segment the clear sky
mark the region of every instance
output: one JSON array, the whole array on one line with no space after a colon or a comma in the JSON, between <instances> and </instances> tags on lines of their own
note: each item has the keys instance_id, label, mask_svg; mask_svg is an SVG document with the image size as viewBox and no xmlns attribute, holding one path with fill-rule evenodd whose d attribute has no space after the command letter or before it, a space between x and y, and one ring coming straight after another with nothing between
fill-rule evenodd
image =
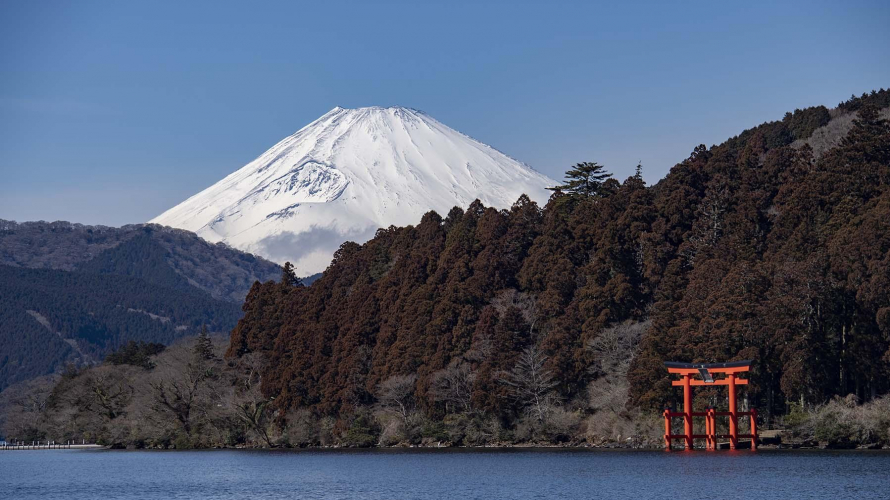
<instances>
[{"instance_id":1,"label":"clear sky","mask_svg":"<svg viewBox=\"0 0 890 500\"><path fill-rule=\"evenodd\" d=\"M598 161L624 179L641 160L647 182L655 182L700 143L711 145L797 107L837 103L855 93L890 86L890 1L798 2L500 2L221 2L65 2L4 0L0 2L0 218L23 220L63 220L114 225L148 220L252 160L275 143L336 106L402 105L421 109L446 124L491 145L556 179L576 161Z\"/></svg>"}]
</instances>

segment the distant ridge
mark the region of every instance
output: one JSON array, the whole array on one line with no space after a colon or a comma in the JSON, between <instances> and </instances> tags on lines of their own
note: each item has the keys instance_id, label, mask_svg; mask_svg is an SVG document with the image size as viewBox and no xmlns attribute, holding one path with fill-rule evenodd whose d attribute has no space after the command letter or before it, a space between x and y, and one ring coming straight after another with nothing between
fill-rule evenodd
<instances>
[{"instance_id":1,"label":"distant ridge","mask_svg":"<svg viewBox=\"0 0 890 500\"><path fill-rule=\"evenodd\" d=\"M176 280L201 290L218 299L241 303L254 281L266 281L280 277L280 266L262 258L233 249L225 245L209 243L190 231L149 224L126 225L119 228L104 226L92 226L62 221L50 222L18 222L0 219L0 264L37 269L84 270L91 272L136 276L153 283L169 286ZM150 262L156 269L150 270L145 268Z\"/></svg>"},{"instance_id":2,"label":"distant ridge","mask_svg":"<svg viewBox=\"0 0 890 500\"><path fill-rule=\"evenodd\" d=\"M132 225L118 228L57 222L14 222L0 219L0 391L9 384L62 370L67 365L83 366L100 362L106 354L130 340L167 343L181 337L197 334L203 325L212 331L228 332L242 314L240 305L255 281L278 280L281 270L276 264L222 245L208 243L191 232L154 225Z\"/></svg>"}]
</instances>

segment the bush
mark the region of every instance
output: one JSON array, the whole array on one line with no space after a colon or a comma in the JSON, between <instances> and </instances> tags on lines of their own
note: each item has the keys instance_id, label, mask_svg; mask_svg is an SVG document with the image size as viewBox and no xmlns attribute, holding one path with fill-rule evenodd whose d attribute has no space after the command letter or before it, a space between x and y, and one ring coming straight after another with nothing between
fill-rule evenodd
<instances>
[{"instance_id":1,"label":"bush","mask_svg":"<svg viewBox=\"0 0 890 500\"><path fill-rule=\"evenodd\" d=\"M517 423L514 438L520 442L543 443L565 443L573 440L581 431L581 418L579 413L568 411L559 406L552 405L548 408L544 419L539 419L530 414L525 416Z\"/></svg>"},{"instance_id":2,"label":"bush","mask_svg":"<svg viewBox=\"0 0 890 500\"><path fill-rule=\"evenodd\" d=\"M305 447L314 445L319 442L319 422L308 409L299 409L288 413L286 416L286 423L283 438L286 444L292 447Z\"/></svg>"},{"instance_id":3,"label":"bush","mask_svg":"<svg viewBox=\"0 0 890 500\"><path fill-rule=\"evenodd\" d=\"M583 420L583 434L588 443L596 445L617 445L637 447L661 447L663 442L663 423L659 415L636 413L620 413L609 411L601 411Z\"/></svg>"},{"instance_id":4,"label":"bush","mask_svg":"<svg viewBox=\"0 0 890 500\"><path fill-rule=\"evenodd\" d=\"M391 418L384 421L386 422L381 425L382 429L378 444L381 446L394 446L404 442L407 440L404 423L398 419Z\"/></svg>"},{"instance_id":5,"label":"bush","mask_svg":"<svg viewBox=\"0 0 890 500\"><path fill-rule=\"evenodd\" d=\"M791 429L795 437L807 440L815 440L829 447L838 448L890 444L890 395L859 405L854 395L849 395L845 398L836 397L827 403L806 412L792 409L791 420L786 416L785 422Z\"/></svg>"},{"instance_id":6,"label":"bush","mask_svg":"<svg viewBox=\"0 0 890 500\"><path fill-rule=\"evenodd\" d=\"M556 443L565 443L572 440L578 435L581 422L580 414L577 412L571 412L559 407L555 407L551 412L544 426L544 435L549 442Z\"/></svg>"},{"instance_id":7,"label":"bush","mask_svg":"<svg viewBox=\"0 0 890 500\"><path fill-rule=\"evenodd\" d=\"M460 440L453 439L454 436L451 432L451 427L448 422L449 416L446 416L446 419L442 422L426 420L421 424L420 432L421 438L426 439L440 441L450 441L455 442Z\"/></svg>"},{"instance_id":8,"label":"bush","mask_svg":"<svg viewBox=\"0 0 890 500\"><path fill-rule=\"evenodd\" d=\"M379 430L373 417L367 411L361 411L355 415L348 429L343 436L342 445L349 447L357 447L362 448L375 446L378 441Z\"/></svg>"},{"instance_id":9,"label":"bush","mask_svg":"<svg viewBox=\"0 0 890 500\"><path fill-rule=\"evenodd\" d=\"M439 441L449 441L456 445L479 446L500 442L508 441L512 438L506 432L497 418L476 414L458 413L446 415L442 423L436 426L440 428L444 428L444 432L431 437Z\"/></svg>"},{"instance_id":10,"label":"bush","mask_svg":"<svg viewBox=\"0 0 890 500\"><path fill-rule=\"evenodd\" d=\"M799 429L807 421L810 416L805 410L803 406L798 403L794 402L789 405L788 413L783 418L783 424L790 429Z\"/></svg>"},{"instance_id":11,"label":"bush","mask_svg":"<svg viewBox=\"0 0 890 500\"><path fill-rule=\"evenodd\" d=\"M167 347L163 344L155 343L138 342L131 340L118 350L106 356L105 362L115 365L120 365L125 364L142 367L146 369L150 369L154 367L151 357L160 353Z\"/></svg>"},{"instance_id":12,"label":"bush","mask_svg":"<svg viewBox=\"0 0 890 500\"><path fill-rule=\"evenodd\" d=\"M178 450L186 450L194 448L193 444L187 435L183 434L178 434L173 442L173 446Z\"/></svg>"}]
</instances>

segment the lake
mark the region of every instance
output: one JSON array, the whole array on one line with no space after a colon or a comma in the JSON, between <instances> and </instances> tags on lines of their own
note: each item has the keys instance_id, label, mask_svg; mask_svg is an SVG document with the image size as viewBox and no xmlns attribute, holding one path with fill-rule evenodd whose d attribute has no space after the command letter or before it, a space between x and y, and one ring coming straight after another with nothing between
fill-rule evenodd
<instances>
[{"instance_id":1,"label":"lake","mask_svg":"<svg viewBox=\"0 0 890 500\"><path fill-rule=\"evenodd\" d=\"M890 451L764 451L673 452L547 449L455 450L269 451L110 451L52 450L0 452L0 498L25 500L117 498L128 499L291 499L529 499L620 498L653 499L705 498L722 499L787 499L791 498L890 499Z\"/></svg>"}]
</instances>

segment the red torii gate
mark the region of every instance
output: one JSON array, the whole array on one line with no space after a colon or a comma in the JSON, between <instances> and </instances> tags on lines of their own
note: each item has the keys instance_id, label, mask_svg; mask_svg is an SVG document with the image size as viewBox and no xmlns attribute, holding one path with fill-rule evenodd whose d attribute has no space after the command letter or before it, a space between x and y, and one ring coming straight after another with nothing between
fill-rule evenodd
<instances>
[{"instance_id":1,"label":"red torii gate","mask_svg":"<svg viewBox=\"0 0 890 500\"><path fill-rule=\"evenodd\" d=\"M684 401L683 412L674 412L669 409L664 410L665 428L665 448L670 451L672 440L684 439L686 451L693 449L693 440L697 438L706 440L706 450L716 450L717 438L730 438L730 449L736 450L739 438L751 438L751 450L756 450L757 442L756 417L757 413L756 408L746 412L738 412L736 402L736 385L747 385L748 380L736 378L737 374L750 371L751 360L725 363L697 364L674 362L666 362L669 373L681 375L681 380L672 380L672 386L682 386L684 391ZM729 395L729 412L718 412L713 408L709 408L704 412L692 412L692 386L704 386L707 385L728 385ZM729 435L716 435L716 420L717 416L729 416ZM738 416L750 416L751 434L738 434ZM671 417L684 417L684 434L671 434ZM705 417L706 434L693 434L693 417ZM727 378L715 379L712 374L725 374ZM699 374L702 379L693 379L694 374Z\"/></svg>"}]
</instances>

